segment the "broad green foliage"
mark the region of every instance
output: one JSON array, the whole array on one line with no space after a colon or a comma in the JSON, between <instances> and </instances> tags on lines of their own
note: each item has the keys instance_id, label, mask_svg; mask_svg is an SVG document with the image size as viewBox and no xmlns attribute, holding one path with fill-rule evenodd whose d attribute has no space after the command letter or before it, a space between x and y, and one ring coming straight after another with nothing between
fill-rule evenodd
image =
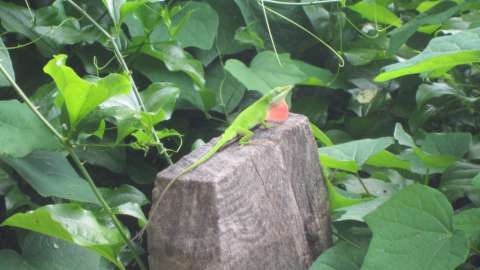
<instances>
[{"instance_id":1,"label":"broad green foliage","mask_svg":"<svg viewBox=\"0 0 480 270\"><path fill-rule=\"evenodd\" d=\"M98 202L86 181L78 176L63 154L57 152L35 151L22 158L9 158L5 157L1 159L17 171L22 177L28 183L43 197L55 197L83 202L98 203Z\"/></svg>"},{"instance_id":2,"label":"broad green foliage","mask_svg":"<svg viewBox=\"0 0 480 270\"><path fill-rule=\"evenodd\" d=\"M280 55L281 66L277 61L273 52L269 51L265 51L257 55L252 61L249 68L240 61L235 59L228 60L224 68L249 89L259 91L263 93L275 87L284 85L295 84L299 84L325 86L330 85L334 82L335 78L331 72L296 60L292 60L289 55L285 54Z\"/></svg>"},{"instance_id":3,"label":"broad green foliage","mask_svg":"<svg viewBox=\"0 0 480 270\"><path fill-rule=\"evenodd\" d=\"M393 144L393 138L389 137L383 137L385 138L373 139L368 139L360 140L328 147L320 148L319 153L321 163L325 166L332 168L342 169L351 172L357 172L359 168L370 158L374 156L392 144Z\"/></svg>"},{"instance_id":4,"label":"broad green foliage","mask_svg":"<svg viewBox=\"0 0 480 270\"><path fill-rule=\"evenodd\" d=\"M0 142L2 146L0 149L0 155L5 155L20 158L26 156L34 150L57 150L61 149L60 144L51 132L47 128L30 110L27 106L15 100L8 101L0 101Z\"/></svg>"},{"instance_id":5,"label":"broad green foliage","mask_svg":"<svg viewBox=\"0 0 480 270\"><path fill-rule=\"evenodd\" d=\"M118 253L123 245L120 235L117 231L102 224L97 220L92 212L86 210L75 204L57 204L55 205L49 205L42 207L30 212L15 214L3 222L0 226L13 226L34 231L64 240L95 251L103 256L113 263L118 264L119 262L117 258Z\"/></svg>"},{"instance_id":6,"label":"broad green foliage","mask_svg":"<svg viewBox=\"0 0 480 270\"><path fill-rule=\"evenodd\" d=\"M458 65L480 62L480 28L477 28L469 30L463 31L449 36L433 38L426 48L418 55L406 61L385 67L383 73L379 74L375 79L377 81L384 81L410 74L429 72L433 72L440 69L447 70Z\"/></svg>"},{"instance_id":7,"label":"broad green foliage","mask_svg":"<svg viewBox=\"0 0 480 270\"><path fill-rule=\"evenodd\" d=\"M413 185L406 188L366 217L366 221L373 232L373 237L361 269L421 269L425 270L432 269L453 269L462 263L468 255L468 243L465 232L456 229L453 224L453 211L448 201L439 191L420 185Z\"/></svg>"},{"instance_id":8,"label":"broad green foliage","mask_svg":"<svg viewBox=\"0 0 480 270\"><path fill-rule=\"evenodd\" d=\"M111 97L120 94L125 94L130 92L131 86L127 76L118 74L111 74L94 82L90 82L78 76L73 69L65 65L67 57L66 55L57 55L44 67L44 71L53 78L62 97L69 115L69 121L73 128L89 113L96 107Z\"/></svg>"}]
</instances>

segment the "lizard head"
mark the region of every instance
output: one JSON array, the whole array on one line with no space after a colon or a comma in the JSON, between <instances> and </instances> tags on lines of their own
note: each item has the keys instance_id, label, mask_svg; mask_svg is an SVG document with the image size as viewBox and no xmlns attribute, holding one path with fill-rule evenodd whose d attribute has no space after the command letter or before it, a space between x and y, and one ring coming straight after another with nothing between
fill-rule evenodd
<instances>
[{"instance_id":1,"label":"lizard head","mask_svg":"<svg viewBox=\"0 0 480 270\"><path fill-rule=\"evenodd\" d=\"M290 86L283 86L275 88L271 91L272 96L266 118L267 121L271 121L282 122L288 120L288 105L285 100L285 96L292 90L293 86L289 85Z\"/></svg>"},{"instance_id":2,"label":"lizard head","mask_svg":"<svg viewBox=\"0 0 480 270\"><path fill-rule=\"evenodd\" d=\"M271 99L270 104L277 104L284 101L287 94L293 89L293 85L287 85L285 86L281 86L277 87L272 90L271 91L272 98Z\"/></svg>"}]
</instances>

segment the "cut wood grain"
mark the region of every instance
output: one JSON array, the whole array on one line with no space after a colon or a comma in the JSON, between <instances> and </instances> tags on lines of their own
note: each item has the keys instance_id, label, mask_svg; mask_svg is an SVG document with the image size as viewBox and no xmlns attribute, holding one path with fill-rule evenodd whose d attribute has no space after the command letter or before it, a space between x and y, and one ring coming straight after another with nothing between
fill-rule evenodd
<instances>
[{"instance_id":1,"label":"cut wood grain","mask_svg":"<svg viewBox=\"0 0 480 270\"><path fill-rule=\"evenodd\" d=\"M281 124L275 124L269 129L257 129L250 145L241 146L234 143L219 152L206 162L191 172L181 177L167 193L156 213L150 213L153 218L147 232L150 270L282 270L305 270L319 254L331 244L329 209L327 194L322 178L316 145L309 128L307 119L303 116L290 114L289 120ZM173 165L158 174L153 194L153 202L157 199L163 187L183 169L208 151L212 142L193 151Z\"/></svg>"}]
</instances>

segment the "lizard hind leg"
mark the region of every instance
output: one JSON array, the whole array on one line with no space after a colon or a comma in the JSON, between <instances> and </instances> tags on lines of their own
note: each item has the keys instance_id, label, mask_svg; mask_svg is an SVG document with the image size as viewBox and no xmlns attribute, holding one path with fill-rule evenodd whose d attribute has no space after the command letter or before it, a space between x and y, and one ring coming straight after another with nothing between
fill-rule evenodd
<instances>
[{"instance_id":1,"label":"lizard hind leg","mask_svg":"<svg viewBox=\"0 0 480 270\"><path fill-rule=\"evenodd\" d=\"M255 133L247 129L242 129L237 131L240 136L242 136L239 141L240 145L250 144L251 143L250 140L254 134Z\"/></svg>"}]
</instances>

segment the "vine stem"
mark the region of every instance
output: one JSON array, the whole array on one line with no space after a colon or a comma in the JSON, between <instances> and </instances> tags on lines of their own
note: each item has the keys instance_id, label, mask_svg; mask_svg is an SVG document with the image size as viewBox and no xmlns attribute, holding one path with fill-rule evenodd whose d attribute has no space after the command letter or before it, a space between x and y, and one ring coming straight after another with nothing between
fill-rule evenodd
<instances>
[{"instance_id":1,"label":"vine stem","mask_svg":"<svg viewBox=\"0 0 480 270\"><path fill-rule=\"evenodd\" d=\"M68 0L66 1L76 9L89 20L91 21L94 26L100 30L101 33L107 37L112 45L114 53L119 63L122 68L127 74L131 83L133 92L138 103L142 111L146 111L146 108L137 86L133 78L126 62L122 55L121 51L116 42L116 38L108 32L93 18L81 7L72 0ZM153 126L151 132L155 139L157 152L165 158L169 165L174 164L168 153L166 149L159 138L154 127Z\"/></svg>"},{"instance_id":2,"label":"vine stem","mask_svg":"<svg viewBox=\"0 0 480 270\"><path fill-rule=\"evenodd\" d=\"M130 250L141 270L147 270L147 269L135 250L135 246L123 229L122 225L115 215L95 184L93 180L78 156L74 151L72 144L53 127L26 95L22 89L17 85L15 81L10 75L2 64L0 62L0 71L7 79L14 89L15 91L34 113L43 123L60 141L68 151L73 161L81 174L87 181L94 194L102 206L107 212L112 219L123 240Z\"/></svg>"}]
</instances>

